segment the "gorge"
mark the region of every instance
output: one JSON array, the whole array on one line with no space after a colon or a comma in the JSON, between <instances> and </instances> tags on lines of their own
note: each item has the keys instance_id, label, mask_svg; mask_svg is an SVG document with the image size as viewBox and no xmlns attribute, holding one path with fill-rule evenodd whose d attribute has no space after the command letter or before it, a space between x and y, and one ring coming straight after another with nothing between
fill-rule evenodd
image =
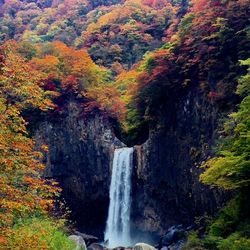
<instances>
[{"instance_id":1,"label":"gorge","mask_svg":"<svg viewBox=\"0 0 250 250\"><path fill-rule=\"evenodd\" d=\"M132 194L131 209L131 228L133 232L141 232L141 234L161 235L165 233L169 227L182 223L187 226L192 225L194 218L204 213L213 214L224 201L224 197L216 190L211 190L199 182L200 169L193 165L205 158L216 137L215 129L217 116L216 109L210 102L206 102L206 97L200 92L191 91L184 94L165 116L164 123L158 130L150 129L149 136L145 143L133 146L133 170L131 176L131 190ZM112 165L118 162L119 148L126 147L116 136L112 122L102 113L96 110L86 118L81 116L82 110L79 106L79 101L71 96L67 101L64 112L55 119L47 119L39 125L36 134L37 145L47 144L50 150L45 156L46 169L45 173L48 178L56 178L63 189L62 194L72 212L71 216L80 231L96 235L102 239L108 217L109 195L111 181ZM200 147L204 145L203 153L196 153L195 149ZM189 130L183 128L189 126Z\"/></svg>"},{"instance_id":2,"label":"gorge","mask_svg":"<svg viewBox=\"0 0 250 250\"><path fill-rule=\"evenodd\" d=\"M250 0L0 0L0 245L0 249L63 250L107 250L111 248L122 250L125 246L137 250L195 250L250 250L250 244L250 156L250 39Z\"/></svg>"}]
</instances>

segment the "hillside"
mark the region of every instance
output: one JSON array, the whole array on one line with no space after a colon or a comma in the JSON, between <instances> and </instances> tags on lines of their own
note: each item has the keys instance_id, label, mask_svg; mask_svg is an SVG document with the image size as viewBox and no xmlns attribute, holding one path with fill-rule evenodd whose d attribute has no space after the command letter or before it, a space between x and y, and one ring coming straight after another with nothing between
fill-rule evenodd
<instances>
[{"instance_id":1,"label":"hillside","mask_svg":"<svg viewBox=\"0 0 250 250\"><path fill-rule=\"evenodd\" d=\"M182 224L183 230L179 240L172 249L250 250L249 218L249 134L250 128L249 111L250 0L123 0L119 1L85 0L6 0L0 2L0 118L1 206L0 210L1 228L0 244L7 249L66 249L74 249L75 244L66 237L77 229L84 233L95 234L103 241L111 194L112 168L124 166L118 162L117 149L132 147L131 174L129 213L128 217L131 234L142 236L142 240L158 238L157 249L174 243L164 245L162 240L171 226ZM119 195L113 199L119 203Z\"/></svg>"}]
</instances>

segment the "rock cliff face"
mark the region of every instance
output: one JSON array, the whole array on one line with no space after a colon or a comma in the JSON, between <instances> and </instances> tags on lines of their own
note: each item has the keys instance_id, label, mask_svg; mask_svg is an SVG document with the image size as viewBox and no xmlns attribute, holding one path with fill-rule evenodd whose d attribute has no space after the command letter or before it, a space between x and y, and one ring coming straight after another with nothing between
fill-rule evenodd
<instances>
[{"instance_id":1,"label":"rock cliff face","mask_svg":"<svg viewBox=\"0 0 250 250\"><path fill-rule=\"evenodd\" d=\"M146 143L140 146L135 146L135 163L133 194L133 215L134 227L144 230L162 233L171 225L182 223L192 223L194 217L204 214L204 212L213 213L222 202L222 196L216 190L210 190L199 182L199 175L202 171L196 167L203 160L211 153L211 146L215 144L217 126L219 117L218 106L204 94L196 89L185 93L182 98L166 102L161 115L162 119L158 124L158 129L151 129L149 138Z\"/></svg>"},{"instance_id":2,"label":"rock cliff face","mask_svg":"<svg viewBox=\"0 0 250 250\"><path fill-rule=\"evenodd\" d=\"M45 173L46 177L52 177L58 180L63 191L62 195L72 212L72 218L77 222L77 226L85 232L100 234L104 230L107 213L109 200L109 187L111 166L110 162L113 157L113 152L115 147L119 147L123 145L115 136L111 128L109 120L103 116L99 111L86 117L82 117L82 110L79 103L75 101L69 101L62 115L55 119L42 122L36 132L36 140L38 145L44 143L48 144L49 150L45 158L45 162L47 167Z\"/></svg>"},{"instance_id":3,"label":"rock cliff face","mask_svg":"<svg viewBox=\"0 0 250 250\"><path fill-rule=\"evenodd\" d=\"M181 223L191 224L194 218L205 213L203 212L213 213L222 202L221 195L216 190L210 190L199 183L199 175L201 170L195 167L211 153L211 146L215 144L219 115L217 104L212 100L208 100L207 96L198 90L191 90L183 95L180 99L169 100L162 109L161 120L156 126L150 130L149 137L145 143L139 146L135 146L132 197L132 215L133 227L142 231L160 234L165 232L169 226ZM63 191L63 196L72 212L72 217L77 223L78 228L84 232L100 236L104 229L107 216L109 201L109 183L110 183L113 154L115 148L125 146L115 136L110 122L101 112L96 112L86 117L82 115L82 110L76 100L70 100L67 105L64 112L57 118L47 120L42 122L36 132L37 145L45 143L50 147L45 159L47 166L45 176L55 178L59 181Z\"/></svg>"}]
</instances>

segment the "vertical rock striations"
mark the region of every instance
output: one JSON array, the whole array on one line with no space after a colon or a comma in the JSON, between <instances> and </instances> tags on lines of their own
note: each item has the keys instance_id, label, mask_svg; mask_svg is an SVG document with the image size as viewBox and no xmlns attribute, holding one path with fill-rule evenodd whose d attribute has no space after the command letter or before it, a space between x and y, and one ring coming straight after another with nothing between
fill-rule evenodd
<instances>
[{"instance_id":1,"label":"vertical rock striations","mask_svg":"<svg viewBox=\"0 0 250 250\"><path fill-rule=\"evenodd\" d=\"M134 147L134 168L132 176L132 195L131 220L134 228L144 231L160 234L165 232L168 227L180 223L192 223L194 217L204 214L204 212L213 213L221 203L223 199L218 190L211 190L199 183L199 175L201 170L196 167L209 155L217 137L217 130L221 114L218 110L217 104L207 98L206 94L196 89L191 89L175 100L167 100L160 112L161 120L150 131L149 138L144 144ZM67 103L64 113L56 118L50 119L41 123L36 133L37 145L45 143L50 147L45 159L47 166L45 176L55 178L59 181L63 191L63 196L72 212L73 219L77 221L79 229L88 233L99 235L104 232L108 211L109 199L109 189L114 148L126 146L115 137L110 121L99 111L93 112L87 116L83 115L82 109L76 100Z\"/></svg>"},{"instance_id":2,"label":"vertical rock striations","mask_svg":"<svg viewBox=\"0 0 250 250\"><path fill-rule=\"evenodd\" d=\"M113 157L113 152L115 147L119 147L123 145L119 140L115 138L110 122L98 110L87 117L83 116L80 104L75 101L69 101L65 109L64 114L55 119L42 122L36 132L37 144L47 143L49 150L45 158L47 168L45 172L46 177L52 177L58 180L63 190L62 194L72 212L72 217L83 231L98 234L104 230L108 207L109 199L109 192L110 174L111 166L110 162Z\"/></svg>"},{"instance_id":3,"label":"vertical rock striations","mask_svg":"<svg viewBox=\"0 0 250 250\"><path fill-rule=\"evenodd\" d=\"M203 186L199 181L199 175L202 171L196 167L211 153L211 147L215 142L219 116L218 109L214 103L209 101L206 95L198 90L191 90L178 100L172 100L164 105L161 121L157 124L158 128L151 129L149 139L142 146L135 146L135 158L136 164L133 179L133 208L132 221L134 221L134 227L147 231L162 233L171 225L182 223L192 223L195 216L203 215L204 212L213 213L222 201L222 195L217 195L219 191L211 190L207 187Z\"/></svg>"}]
</instances>

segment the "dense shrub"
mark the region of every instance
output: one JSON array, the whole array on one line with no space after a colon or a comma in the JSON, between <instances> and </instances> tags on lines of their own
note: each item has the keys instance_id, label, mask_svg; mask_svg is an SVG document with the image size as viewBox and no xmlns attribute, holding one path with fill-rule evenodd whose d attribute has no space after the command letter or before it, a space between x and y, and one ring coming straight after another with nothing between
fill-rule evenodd
<instances>
[{"instance_id":1,"label":"dense shrub","mask_svg":"<svg viewBox=\"0 0 250 250\"><path fill-rule=\"evenodd\" d=\"M47 217L32 217L30 218L24 218L17 222L13 228L12 232L7 238L7 242L6 249L10 249L21 250L23 249L28 250L38 249L59 250L72 250L76 247L74 242L69 240L66 235L62 230L64 221L55 221Z\"/></svg>"}]
</instances>

